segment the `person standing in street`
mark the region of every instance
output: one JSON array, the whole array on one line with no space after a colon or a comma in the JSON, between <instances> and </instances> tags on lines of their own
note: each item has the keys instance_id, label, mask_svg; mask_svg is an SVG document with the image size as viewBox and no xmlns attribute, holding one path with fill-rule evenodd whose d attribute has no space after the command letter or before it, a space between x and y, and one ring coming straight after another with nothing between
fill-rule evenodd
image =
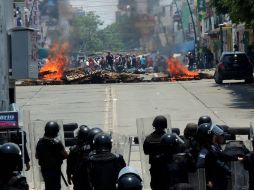
<instances>
[{"instance_id":1,"label":"person standing in street","mask_svg":"<svg viewBox=\"0 0 254 190\"><path fill-rule=\"evenodd\" d=\"M149 156L149 163L151 167L150 168L151 181L150 185L152 190L164 190L164 188L165 188L161 182L162 178L162 174L161 168L164 171L163 167L160 167L161 163L161 161L160 157L163 153L163 149L160 142L161 141L161 137L166 133L165 130L167 127L167 120L164 116L160 115L155 117L152 124L155 130L155 131L146 137L143 145L144 153Z\"/></svg>"},{"instance_id":2,"label":"person standing in street","mask_svg":"<svg viewBox=\"0 0 254 190\"><path fill-rule=\"evenodd\" d=\"M144 55L143 55L140 60L141 66L144 70L146 67L146 60Z\"/></svg>"},{"instance_id":3,"label":"person standing in street","mask_svg":"<svg viewBox=\"0 0 254 190\"><path fill-rule=\"evenodd\" d=\"M91 151L90 146L88 143L88 135L90 130L87 126L83 125L82 124L79 128L77 136L77 144L71 147L69 155L67 159L67 176L69 185L73 184L73 189L76 190L84 190L82 189L90 190L90 187L88 179L87 170L87 166L88 158L90 151Z\"/></svg>"},{"instance_id":4,"label":"person standing in street","mask_svg":"<svg viewBox=\"0 0 254 190\"><path fill-rule=\"evenodd\" d=\"M209 151L206 158L206 174L208 183L211 190L224 190L228 188L228 181L231 176L231 170L229 164L230 161L237 161L238 159L237 157L231 156L226 154L222 152L221 144L223 144L225 139L224 138L224 131L218 126L214 124L210 128L209 132L212 136L212 143Z\"/></svg>"},{"instance_id":5,"label":"person standing in street","mask_svg":"<svg viewBox=\"0 0 254 190\"><path fill-rule=\"evenodd\" d=\"M105 133L99 133L94 137L93 144L94 152L90 154L88 162L88 171L91 187L94 190L116 190L116 186L118 175L121 169L125 167L126 165L122 155L119 155L111 153L112 143L112 141L111 136Z\"/></svg>"},{"instance_id":6,"label":"person standing in street","mask_svg":"<svg viewBox=\"0 0 254 190\"><path fill-rule=\"evenodd\" d=\"M16 171L18 170L18 166L20 162L21 158L21 151L17 144L11 143L6 143L0 146L0 189L3 190L29 190L29 187L26 179L27 178L22 175L21 175L20 171Z\"/></svg>"},{"instance_id":7,"label":"person standing in street","mask_svg":"<svg viewBox=\"0 0 254 190\"><path fill-rule=\"evenodd\" d=\"M57 138L59 131L59 126L56 122L52 121L47 122L47 123L45 127L45 131L44 136L40 139L39 140L36 147L36 158L38 159L41 170L42 175L45 182L45 190L60 190L61 188L61 166L63 162L63 160L67 158L69 156L68 155L62 142Z\"/></svg>"},{"instance_id":8,"label":"person standing in street","mask_svg":"<svg viewBox=\"0 0 254 190\"><path fill-rule=\"evenodd\" d=\"M113 66L114 60L113 54L112 56L110 52L108 52L108 55L106 57L106 62L108 67L110 67L111 71L115 71L114 70Z\"/></svg>"}]
</instances>

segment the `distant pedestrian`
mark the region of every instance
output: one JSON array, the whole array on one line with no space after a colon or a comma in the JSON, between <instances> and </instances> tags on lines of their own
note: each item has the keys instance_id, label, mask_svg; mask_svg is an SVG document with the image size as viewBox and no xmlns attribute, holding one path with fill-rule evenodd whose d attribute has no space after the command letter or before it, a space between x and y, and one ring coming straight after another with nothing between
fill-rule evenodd
<instances>
[{"instance_id":1,"label":"distant pedestrian","mask_svg":"<svg viewBox=\"0 0 254 190\"><path fill-rule=\"evenodd\" d=\"M110 52L109 51L107 56L106 57L106 61L109 68L110 66L111 71L115 71L114 70L113 66L114 60L113 54L112 56Z\"/></svg>"},{"instance_id":2,"label":"distant pedestrian","mask_svg":"<svg viewBox=\"0 0 254 190\"><path fill-rule=\"evenodd\" d=\"M146 60L144 55L143 55L140 60L141 66L144 70L146 67Z\"/></svg>"}]
</instances>

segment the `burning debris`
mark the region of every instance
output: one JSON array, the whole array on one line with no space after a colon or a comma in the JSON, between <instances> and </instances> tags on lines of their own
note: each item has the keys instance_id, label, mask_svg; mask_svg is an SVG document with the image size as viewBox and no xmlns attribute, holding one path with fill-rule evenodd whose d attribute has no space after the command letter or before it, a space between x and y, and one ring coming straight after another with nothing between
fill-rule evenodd
<instances>
[{"instance_id":1,"label":"burning debris","mask_svg":"<svg viewBox=\"0 0 254 190\"><path fill-rule=\"evenodd\" d=\"M206 71L198 72L190 71L176 58L172 57L167 60L168 72L166 73L152 73L153 69L150 73L146 71L138 72L134 69L124 70L121 72L114 72L107 70L103 70L100 68L92 68L88 67L82 68L76 68L70 69L69 64L68 53L69 47L68 43L61 44L55 43L52 47L50 51L50 55L45 65L40 69L39 76L39 80L28 80L24 81L21 85L44 85L73 84L101 83L136 82L163 81L195 80L198 80L202 78L211 78L212 74L206 72Z\"/></svg>"},{"instance_id":2,"label":"burning debris","mask_svg":"<svg viewBox=\"0 0 254 190\"><path fill-rule=\"evenodd\" d=\"M183 65L180 62L177 58L171 57L170 57L167 62L168 66L168 70L171 76L171 81L184 80L196 80L200 79L199 74L198 72L190 71Z\"/></svg>"},{"instance_id":3,"label":"burning debris","mask_svg":"<svg viewBox=\"0 0 254 190\"><path fill-rule=\"evenodd\" d=\"M39 78L45 79L48 80L48 79L55 80L61 80L65 69L66 69L69 64L69 62L67 56L68 51L69 47L68 43L63 43L65 44L61 45L58 43L54 43L53 47L50 50L50 55L46 63L40 70L39 74Z\"/></svg>"}]
</instances>

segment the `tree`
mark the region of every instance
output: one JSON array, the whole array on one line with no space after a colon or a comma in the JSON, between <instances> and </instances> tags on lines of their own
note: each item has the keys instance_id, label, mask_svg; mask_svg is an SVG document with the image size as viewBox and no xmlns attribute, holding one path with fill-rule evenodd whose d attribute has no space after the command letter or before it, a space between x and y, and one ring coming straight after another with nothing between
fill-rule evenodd
<instances>
[{"instance_id":1,"label":"tree","mask_svg":"<svg viewBox=\"0 0 254 190\"><path fill-rule=\"evenodd\" d=\"M218 13L224 14L228 14L234 23L238 23L245 22L245 23L251 25L254 29L254 1L252 0L212 0L212 4L216 9Z\"/></svg>"},{"instance_id":2,"label":"tree","mask_svg":"<svg viewBox=\"0 0 254 190\"><path fill-rule=\"evenodd\" d=\"M130 16L124 15L119 18L116 23L118 27L118 30L119 36L126 49L132 49L137 48L141 45L139 45L140 34L135 25L136 18L134 16Z\"/></svg>"},{"instance_id":3,"label":"tree","mask_svg":"<svg viewBox=\"0 0 254 190\"><path fill-rule=\"evenodd\" d=\"M100 27L103 23L100 19L100 17L91 12L83 16L75 17L74 18L71 23L73 30L71 37L71 41L72 49L76 51L82 50L88 52L94 52L98 51L111 50L115 51L133 49L139 47L139 33L135 27L135 21L132 17L124 16L120 17L116 22L110 25L103 29L100 29Z\"/></svg>"},{"instance_id":4,"label":"tree","mask_svg":"<svg viewBox=\"0 0 254 190\"><path fill-rule=\"evenodd\" d=\"M103 24L99 17L92 12L90 12L83 16L76 17L72 20L71 25L73 29L73 31L71 37L71 41L70 39L73 48L77 50L81 50L90 51L92 52L101 50L103 47L103 43L100 37L100 35L99 26Z\"/></svg>"},{"instance_id":5,"label":"tree","mask_svg":"<svg viewBox=\"0 0 254 190\"><path fill-rule=\"evenodd\" d=\"M119 28L117 23L114 23L108 26L104 29L101 32L101 38L103 42L104 46L105 49L108 50L118 51L119 50L124 49L124 45L120 37L120 33L118 32Z\"/></svg>"},{"instance_id":6,"label":"tree","mask_svg":"<svg viewBox=\"0 0 254 190\"><path fill-rule=\"evenodd\" d=\"M104 43L108 49L117 50L123 49L125 50L137 48L139 47L139 39L140 35L135 26L135 19L132 17L125 16L121 16L116 22L108 26L102 31L104 34Z\"/></svg>"}]
</instances>

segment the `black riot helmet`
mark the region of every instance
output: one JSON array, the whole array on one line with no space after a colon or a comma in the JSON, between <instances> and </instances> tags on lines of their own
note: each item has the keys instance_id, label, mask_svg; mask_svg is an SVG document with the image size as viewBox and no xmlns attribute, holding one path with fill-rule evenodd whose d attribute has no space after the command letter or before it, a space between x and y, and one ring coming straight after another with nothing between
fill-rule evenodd
<instances>
[{"instance_id":1,"label":"black riot helmet","mask_svg":"<svg viewBox=\"0 0 254 190\"><path fill-rule=\"evenodd\" d=\"M53 121L50 121L46 123L45 130L45 136L50 138L54 138L57 137L57 136L59 132L60 128L57 122Z\"/></svg>"},{"instance_id":2,"label":"black riot helmet","mask_svg":"<svg viewBox=\"0 0 254 190\"><path fill-rule=\"evenodd\" d=\"M199 143L204 145L211 142L212 140L212 135L211 130L212 124L210 123L204 123L200 125L199 125L197 129L197 139Z\"/></svg>"},{"instance_id":3,"label":"black riot helmet","mask_svg":"<svg viewBox=\"0 0 254 190\"><path fill-rule=\"evenodd\" d=\"M103 131L99 128L94 128L90 129L90 130L88 134L88 142L92 148L93 145L93 142L94 138L98 133L102 133Z\"/></svg>"},{"instance_id":4,"label":"black riot helmet","mask_svg":"<svg viewBox=\"0 0 254 190\"><path fill-rule=\"evenodd\" d=\"M0 165L1 171L14 171L18 168L17 167L21 160L21 151L18 145L13 143L6 143L1 146L0 147Z\"/></svg>"},{"instance_id":5,"label":"black riot helmet","mask_svg":"<svg viewBox=\"0 0 254 190\"><path fill-rule=\"evenodd\" d=\"M112 139L110 135L105 133L98 133L94 138L93 142L93 146L94 150L101 152L110 152L112 147Z\"/></svg>"},{"instance_id":6,"label":"black riot helmet","mask_svg":"<svg viewBox=\"0 0 254 190\"><path fill-rule=\"evenodd\" d=\"M88 135L90 131L89 127L85 125L81 125L78 130L77 137L78 143L80 144L84 144L82 143L88 142Z\"/></svg>"},{"instance_id":7,"label":"black riot helmet","mask_svg":"<svg viewBox=\"0 0 254 190\"><path fill-rule=\"evenodd\" d=\"M132 168L128 166L125 166L119 173L119 174L116 186L117 188L117 190L142 190L143 186L142 180L138 173Z\"/></svg>"},{"instance_id":8,"label":"black riot helmet","mask_svg":"<svg viewBox=\"0 0 254 190\"><path fill-rule=\"evenodd\" d=\"M211 117L206 115L205 116L201 116L198 121L198 125L200 125L204 123L212 123Z\"/></svg>"},{"instance_id":9,"label":"black riot helmet","mask_svg":"<svg viewBox=\"0 0 254 190\"><path fill-rule=\"evenodd\" d=\"M184 131L184 137L188 139L191 138L195 138L197 130L198 125L194 123L188 123L185 128Z\"/></svg>"},{"instance_id":10,"label":"black riot helmet","mask_svg":"<svg viewBox=\"0 0 254 190\"><path fill-rule=\"evenodd\" d=\"M166 117L162 116L163 115L159 115L154 118L156 119L154 119L152 124L153 126L156 130L159 129L163 129L167 128L167 121Z\"/></svg>"},{"instance_id":11,"label":"black riot helmet","mask_svg":"<svg viewBox=\"0 0 254 190\"><path fill-rule=\"evenodd\" d=\"M184 142L177 134L173 133L167 133L165 134L161 137L160 142L163 148L166 150L170 151L171 153L175 153L179 146L179 145L184 143Z\"/></svg>"}]
</instances>

